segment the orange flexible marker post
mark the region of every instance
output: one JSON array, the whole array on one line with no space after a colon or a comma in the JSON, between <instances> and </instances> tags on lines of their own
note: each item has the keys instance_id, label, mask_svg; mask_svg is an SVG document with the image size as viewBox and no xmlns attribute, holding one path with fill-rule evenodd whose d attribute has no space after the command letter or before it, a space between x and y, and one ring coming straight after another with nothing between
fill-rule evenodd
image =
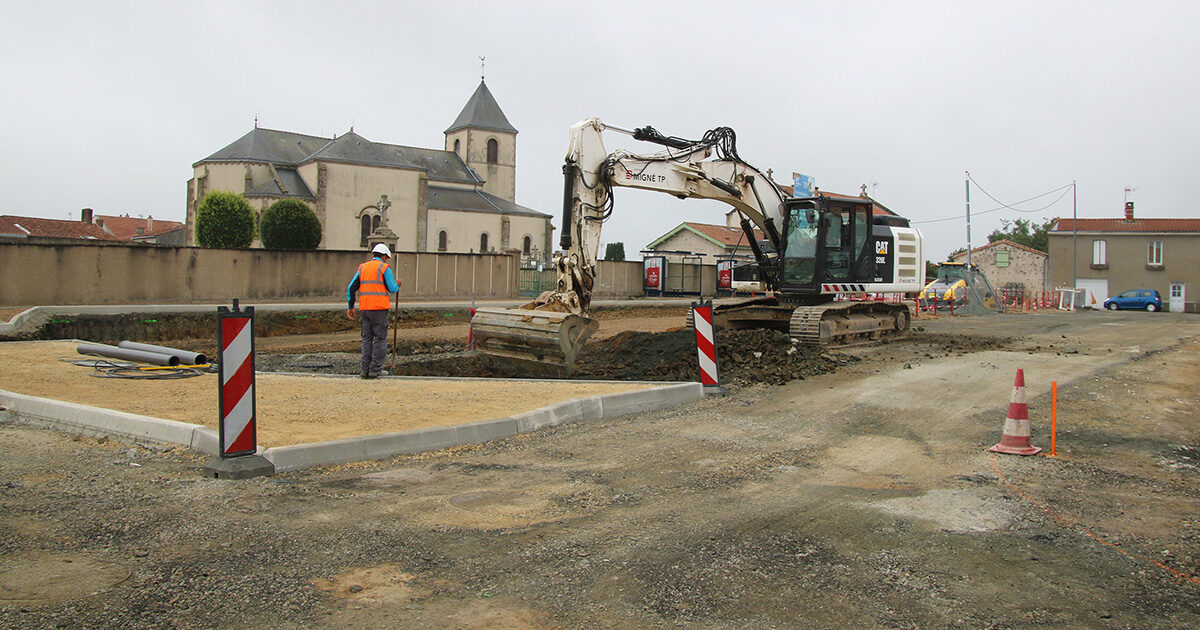
<instances>
[{"instance_id":1,"label":"orange flexible marker post","mask_svg":"<svg viewBox=\"0 0 1200 630\"><path fill-rule=\"evenodd\" d=\"M1052 380L1052 399L1051 422L1051 446L1049 456L1053 457L1057 455L1056 448L1056 422L1057 400L1057 382Z\"/></svg>"}]
</instances>

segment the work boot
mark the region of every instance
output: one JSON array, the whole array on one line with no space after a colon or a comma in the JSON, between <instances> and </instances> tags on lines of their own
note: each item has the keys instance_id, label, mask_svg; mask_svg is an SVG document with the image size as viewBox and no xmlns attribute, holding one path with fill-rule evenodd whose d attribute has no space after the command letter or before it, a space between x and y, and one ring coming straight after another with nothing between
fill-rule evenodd
<instances>
[{"instance_id":1,"label":"work boot","mask_svg":"<svg viewBox=\"0 0 1200 630\"><path fill-rule=\"evenodd\" d=\"M360 372L360 378L365 379L375 378L374 377L368 370L364 370Z\"/></svg>"},{"instance_id":2,"label":"work boot","mask_svg":"<svg viewBox=\"0 0 1200 630\"><path fill-rule=\"evenodd\" d=\"M380 369L378 370L372 370L368 373L367 378L376 378L380 376L387 375L387 371Z\"/></svg>"}]
</instances>

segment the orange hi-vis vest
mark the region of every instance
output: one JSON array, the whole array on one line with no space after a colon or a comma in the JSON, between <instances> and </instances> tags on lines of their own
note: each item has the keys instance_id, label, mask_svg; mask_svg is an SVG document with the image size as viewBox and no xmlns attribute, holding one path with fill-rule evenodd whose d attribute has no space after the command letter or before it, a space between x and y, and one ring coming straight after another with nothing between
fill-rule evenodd
<instances>
[{"instance_id":1,"label":"orange hi-vis vest","mask_svg":"<svg viewBox=\"0 0 1200 630\"><path fill-rule=\"evenodd\" d=\"M384 275L385 271L389 266L377 257L361 264L358 269L359 286L358 295L358 310L390 310L390 302Z\"/></svg>"}]
</instances>

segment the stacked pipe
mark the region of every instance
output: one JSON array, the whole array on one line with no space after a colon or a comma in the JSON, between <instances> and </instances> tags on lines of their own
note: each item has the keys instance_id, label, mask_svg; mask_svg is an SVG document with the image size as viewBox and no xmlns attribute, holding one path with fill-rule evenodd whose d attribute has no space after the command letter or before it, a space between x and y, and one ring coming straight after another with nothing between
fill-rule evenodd
<instances>
[{"instance_id":1,"label":"stacked pipe","mask_svg":"<svg viewBox=\"0 0 1200 630\"><path fill-rule=\"evenodd\" d=\"M82 343L76 348L79 354L136 361L162 366L177 366L183 363L190 365L198 365L207 363L207 357L202 354L161 346L125 341L121 341L117 346L93 343Z\"/></svg>"}]
</instances>

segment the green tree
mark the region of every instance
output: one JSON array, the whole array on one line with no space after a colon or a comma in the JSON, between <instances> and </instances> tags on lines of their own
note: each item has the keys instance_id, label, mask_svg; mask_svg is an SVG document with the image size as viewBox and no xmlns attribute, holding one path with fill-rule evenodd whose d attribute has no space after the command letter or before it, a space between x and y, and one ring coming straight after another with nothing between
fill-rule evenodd
<instances>
[{"instance_id":1,"label":"green tree","mask_svg":"<svg viewBox=\"0 0 1200 630\"><path fill-rule=\"evenodd\" d=\"M625 252L623 242L607 243L604 259L610 261L625 261Z\"/></svg>"},{"instance_id":2,"label":"green tree","mask_svg":"<svg viewBox=\"0 0 1200 630\"><path fill-rule=\"evenodd\" d=\"M1042 224L1035 224L1032 220L1018 218L1014 220L1001 219L1002 228L994 231L988 236L988 243L1003 240L1008 240L1044 252L1048 252L1048 232L1057 218L1046 219Z\"/></svg>"},{"instance_id":3,"label":"green tree","mask_svg":"<svg viewBox=\"0 0 1200 630\"><path fill-rule=\"evenodd\" d=\"M259 226L263 247L273 249L316 249L322 239L322 227L314 211L301 201L292 199L284 199L274 203L264 211Z\"/></svg>"},{"instance_id":4,"label":"green tree","mask_svg":"<svg viewBox=\"0 0 1200 630\"><path fill-rule=\"evenodd\" d=\"M206 194L199 207L196 220L196 238L199 246L209 248L242 248L249 247L253 240L255 232L255 219L253 209L241 194L223 191L214 191Z\"/></svg>"}]
</instances>

